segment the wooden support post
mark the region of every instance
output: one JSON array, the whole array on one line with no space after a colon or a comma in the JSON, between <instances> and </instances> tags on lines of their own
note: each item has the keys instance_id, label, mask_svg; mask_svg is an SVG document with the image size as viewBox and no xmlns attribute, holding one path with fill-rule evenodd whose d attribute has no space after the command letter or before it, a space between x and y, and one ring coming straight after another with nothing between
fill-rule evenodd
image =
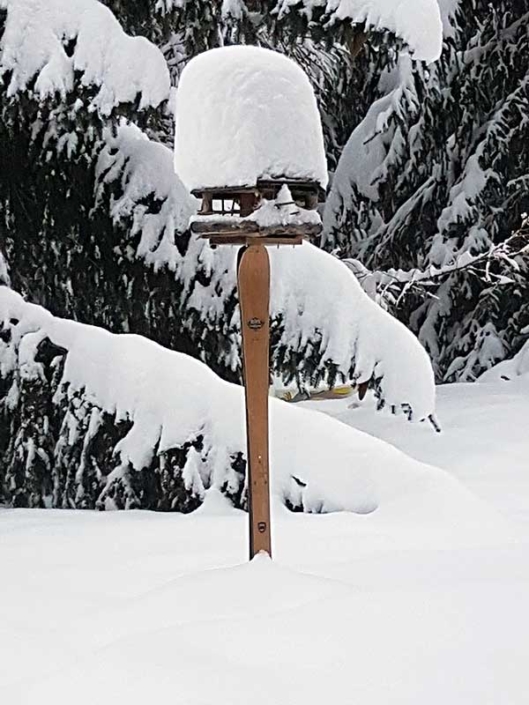
<instances>
[{"instance_id":1,"label":"wooden support post","mask_svg":"<svg viewBox=\"0 0 529 705\"><path fill-rule=\"evenodd\" d=\"M238 271L238 284L241 318L246 406L248 474L247 480L250 529L250 559L262 550L272 556L271 547L269 465L268 428L269 358L269 323L270 269L268 253L262 244L253 244L241 249L239 254Z\"/></svg>"}]
</instances>

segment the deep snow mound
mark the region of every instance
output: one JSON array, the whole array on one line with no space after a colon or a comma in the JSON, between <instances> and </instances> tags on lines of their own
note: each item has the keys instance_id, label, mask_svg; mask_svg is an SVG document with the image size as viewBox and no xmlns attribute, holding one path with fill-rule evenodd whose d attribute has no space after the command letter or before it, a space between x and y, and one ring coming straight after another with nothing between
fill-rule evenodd
<instances>
[{"instance_id":1,"label":"deep snow mound","mask_svg":"<svg viewBox=\"0 0 529 705\"><path fill-rule=\"evenodd\" d=\"M176 115L175 159L176 172L190 190L210 187L237 186L254 186L259 179L284 178L318 181L323 188L328 180L321 122L312 86L302 69L292 60L274 51L250 46L228 46L204 52L191 60L183 70L178 87Z\"/></svg>"}]
</instances>

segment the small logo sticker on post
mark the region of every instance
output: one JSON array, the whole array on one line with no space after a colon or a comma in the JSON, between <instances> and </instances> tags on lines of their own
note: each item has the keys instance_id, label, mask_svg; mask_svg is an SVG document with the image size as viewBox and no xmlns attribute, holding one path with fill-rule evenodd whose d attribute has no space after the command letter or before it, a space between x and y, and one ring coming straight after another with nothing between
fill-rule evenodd
<instances>
[{"instance_id":1,"label":"small logo sticker on post","mask_svg":"<svg viewBox=\"0 0 529 705\"><path fill-rule=\"evenodd\" d=\"M248 321L248 327L253 330L258 330L262 328L265 322L255 316Z\"/></svg>"}]
</instances>

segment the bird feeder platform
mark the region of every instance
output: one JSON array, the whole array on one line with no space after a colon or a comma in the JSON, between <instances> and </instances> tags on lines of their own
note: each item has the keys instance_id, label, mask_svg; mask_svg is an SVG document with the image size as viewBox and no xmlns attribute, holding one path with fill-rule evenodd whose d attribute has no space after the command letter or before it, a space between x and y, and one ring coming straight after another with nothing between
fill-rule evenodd
<instances>
[{"instance_id":1,"label":"bird feeder platform","mask_svg":"<svg viewBox=\"0 0 529 705\"><path fill-rule=\"evenodd\" d=\"M255 222L242 219L232 222L220 220L214 221L210 220L202 221L199 215L191 225L191 231L200 237L208 239L212 245L248 245L252 244L273 245L301 245L304 239L312 239L321 233L321 224L288 225L282 225L262 227Z\"/></svg>"},{"instance_id":2,"label":"bird feeder platform","mask_svg":"<svg viewBox=\"0 0 529 705\"><path fill-rule=\"evenodd\" d=\"M190 226L192 232L202 238L210 239L211 244L249 245L257 242L264 245L297 245L302 243L304 239L311 239L319 235L322 229L321 221L316 210L319 200L321 188L316 182L286 179L269 180L259 180L253 187L229 187L194 190L193 194L202 199L202 206L199 212L191 221Z\"/></svg>"}]
</instances>

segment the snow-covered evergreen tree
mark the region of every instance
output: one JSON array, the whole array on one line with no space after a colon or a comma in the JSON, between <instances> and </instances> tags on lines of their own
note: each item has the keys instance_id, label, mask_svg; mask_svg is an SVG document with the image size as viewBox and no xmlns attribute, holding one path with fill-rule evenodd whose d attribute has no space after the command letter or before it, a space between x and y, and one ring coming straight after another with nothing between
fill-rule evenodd
<instances>
[{"instance_id":1,"label":"snow-covered evergreen tree","mask_svg":"<svg viewBox=\"0 0 529 705\"><path fill-rule=\"evenodd\" d=\"M529 203L527 184L529 40L527 29L529 7L524 0L492 3L476 0L447 3L445 46L440 62L426 66L397 51L380 79L376 95L363 121L357 126L344 150L325 209L326 246L362 262L369 270L386 270L368 278L370 287L376 278L390 307L418 334L432 356L440 379L472 379L495 361L520 348L529 319L528 262L522 238L508 239L518 230ZM509 239L509 247L497 247Z\"/></svg>"},{"instance_id":2,"label":"snow-covered evergreen tree","mask_svg":"<svg viewBox=\"0 0 529 705\"><path fill-rule=\"evenodd\" d=\"M487 251L518 228L524 209L525 120L519 119L526 100L527 43L524 31L525 1L509 2L491 11L487 2L442 2L446 33L443 59L427 66L410 58L393 34L400 33L417 56L435 56L434 20L418 27L412 11L398 14L386 2L310 4L200 1L181 3L165 0L148 5L118 0L106 1L130 34L149 36L163 50L174 84L186 59L204 48L232 41L255 42L285 51L307 69L317 93L324 126L329 166L334 169L350 131L354 131L343 153L326 209L327 247L362 260L369 269L423 271L432 264L441 270ZM22 0L2 0L2 117L0 146L2 162L2 239L15 287L57 312L120 330L136 330L171 346L215 360L229 358L231 343L220 343L226 352L219 356L218 335L210 335L192 308L181 309L185 286L158 265L155 273L133 257L139 230L130 228L139 206L158 220L169 211L162 197L145 186L126 218L111 215L112 203L123 203L125 177L137 163L115 131L119 116L128 116L152 138L170 145L173 130L166 69L153 54L144 62L145 40L136 37L141 73L129 62L113 99L102 91L102 67L84 60L90 45L92 58L103 44L121 47L125 37L112 15L95 0L77 0L63 16L61 0L46 3L58 25L43 34L50 61L32 65L30 46L41 46L43 39L29 34L23 43L17 39L28 5ZM419 334L434 358L439 376L470 378L491 361L522 345L526 317L524 260L517 271L494 262L489 283L471 267L439 277L425 289L396 282L397 314ZM107 175L101 165L110 143L117 166ZM79 27L74 17L89 6L93 24ZM12 80L13 65L23 59L27 77ZM184 214L190 205L182 194L169 206ZM179 230L178 250L184 254L188 237ZM163 88L155 98L148 93L162 78ZM117 261L126 269L121 280L114 276ZM230 377L230 368L221 363L216 369ZM203 276L201 264L196 262L197 282ZM142 155L156 153L143 144ZM136 74L144 76L143 87L138 84ZM226 339L237 335L231 326ZM182 325L166 325L176 318Z\"/></svg>"},{"instance_id":3,"label":"snow-covered evergreen tree","mask_svg":"<svg viewBox=\"0 0 529 705\"><path fill-rule=\"evenodd\" d=\"M226 267L208 250L188 237L185 230L192 202L172 173L170 152L147 138L136 127L116 128L120 114L132 115L140 126L157 136L164 129L164 102L169 96L167 69L159 52L143 38L125 36L111 12L94 0L77 0L62 13L65 0L52 0L53 13L43 12L49 5L40 3L48 60L34 61L33 47L38 45L39 37L20 42L18 33L25 14L34 8L24 0L3 0L6 13L1 62L5 91L2 147L21 180L11 179L2 193L6 215L2 240L10 267L13 286L56 313L120 331L132 331L150 336L165 345L199 356L228 379L239 379L237 321L234 315L236 300L233 276L222 290L221 280ZM302 349L292 336L285 347L280 319L273 338L283 344L276 356L276 370L290 377L314 381L325 376L332 382L338 370L347 376L351 362L329 360L322 349L305 337ZM222 317L207 300L196 293L202 289L216 295L224 305ZM17 82L16 66L29 66L26 82ZM129 24L140 30L143 25L133 12ZM76 19L81 9L85 24L98 32L89 31ZM133 51L135 59L128 64L125 58ZM115 5L123 13L125 3ZM111 84L119 74L119 85Z\"/></svg>"},{"instance_id":4,"label":"snow-covered evergreen tree","mask_svg":"<svg viewBox=\"0 0 529 705\"><path fill-rule=\"evenodd\" d=\"M120 116L132 116L143 127L154 127L169 93L169 73L161 53L145 39L127 37L110 11L95 0L77 0L68 4L60 0L32 3L16 0L1 0L0 5L0 163L0 227L1 245L9 263L13 285L60 313L76 317L83 316L83 299L90 299L94 308L105 306L100 297L85 294L112 285L113 228L109 216L101 211L93 212L96 163L103 144L104 130L116 125Z\"/></svg>"},{"instance_id":5,"label":"snow-covered evergreen tree","mask_svg":"<svg viewBox=\"0 0 529 705\"><path fill-rule=\"evenodd\" d=\"M10 167L2 172L0 233L13 287L56 314L122 332L142 333L174 349L200 357L228 379L239 380L240 366L234 251L213 251L206 242L191 238L185 227L196 204L174 174L172 152L158 140L167 138L170 74L161 52L145 39L126 35L110 10L94 0L0 0L1 160ZM35 330L36 324L8 311L4 316L2 383L4 464L1 471L5 497L18 504L38 505L50 501L57 506L92 506L110 497L116 505L182 509L196 506L195 460L187 462L191 446L179 446L170 464L150 445L160 464L154 475L162 484L153 491L151 475L112 474L115 459L111 452L130 431L131 416L115 414L112 399L96 410L80 384L62 408L60 388L68 346ZM274 371L301 384L348 377L371 384L382 403L417 419L433 412L433 388L430 364L413 336L366 298L344 265L311 245L304 245L296 254L273 257L272 360ZM238 449L232 464L226 453L219 462L240 474L243 460ZM92 339L87 338L86 365L92 365ZM318 51L315 45L299 46L299 51ZM390 344L401 353L387 357ZM0 274L8 280L3 259ZM170 42L182 41L176 32Z\"/></svg>"}]
</instances>

